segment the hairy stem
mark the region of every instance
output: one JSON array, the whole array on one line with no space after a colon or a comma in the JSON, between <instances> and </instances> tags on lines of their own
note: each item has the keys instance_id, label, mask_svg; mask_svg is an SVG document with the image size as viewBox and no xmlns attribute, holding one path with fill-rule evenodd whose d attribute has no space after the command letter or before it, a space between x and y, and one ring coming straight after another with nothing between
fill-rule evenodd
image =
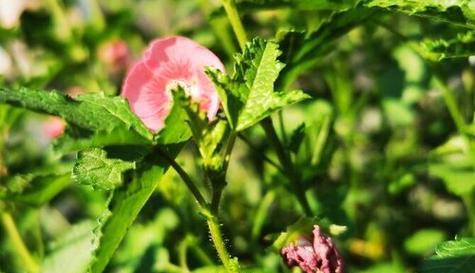
<instances>
[{"instance_id":1,"label":"hairy stem","mask_svg":"<svg viewBox=\"0 0 475 273\"><path fill-rule=\"evenodd\" d=\"M5 212L1 212L1 220L6 232L12 243L18 255L22 261L25 268L27 272L32 273L37 273L40 271L38 265L28 250L25 244L20 235L16 225L12 217L9 213Z\"/></svg>"},{"instance_id":2,"label":"hairy stem","mask_svg":"<svg viewBox=\"0 0 475 273\"><path fill-rule=\"evenodd\" d=\"M245 31L237 10L234 0L222 0L222 3L228 18L235 34L238 40L238 41L242 51L243 50L247 41L247 35Z\"/></svg>"},{"instance_id":3,"label":"hairy stem","mask_svg":"<svg viewBox=\"0 0 475 273\"><path fill-rule=\"evenodd\" d=\"M223 264L227 273L239 273L239 267L236 259L232 258L227 251L225 243L222 235L217 217L214 215L210 214L206 216L211 239L214 245L217 252L219 258Z\"/></svg>"}]
</instances>

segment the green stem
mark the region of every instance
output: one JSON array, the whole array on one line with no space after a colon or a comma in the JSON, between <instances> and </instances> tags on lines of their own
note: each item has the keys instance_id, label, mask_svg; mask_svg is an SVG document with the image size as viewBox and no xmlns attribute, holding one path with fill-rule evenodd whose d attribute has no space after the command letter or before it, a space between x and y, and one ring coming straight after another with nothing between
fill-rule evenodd
<instances>
[{"instance_id":1,"label":"green stem","mask_svg":"<svg viewBox=\"0 0 475 273\"><path fill-rule=\"evenodd\" d=\"M223 175L225 178L227 171L230 160L231 155L233 147L234 147L235 141L237 137L237 134L233 133L232 133L229 138L226 145L226 149L224 153L224 162L222 172L223 170Z\"/></svg>"},{"instance_id":2,"label":"green stem","mask_svg":"<svg viewBox=\"0 0 475 273\"><path fill-rule=\"evenodd\" d=\"M444 100L446 105L453 120L460 134L464 135L465 133L465 122L462 114L459 110L455 96L454 96L452 91L445 83L437 74L437 71L434 76L435 81L436 83L442 91Z\"/></svg>"},{"instance_id":3,"label":"green stem","mask_svg":"<svg viewBox=\"0 0 475 273\"><path fill-rule=\"evenodd\" d=\"M238 40L238 41L242 51L243 50L247 41L247 35L245 31L237 10L234 0L222 0L222 3L229 20L235 34Z\"/></svg>"},{"instance_id":4,"label":"green stem","mask_svg":"<svg viewBox=\"0 0 475 273\"><path fill-rule=\"evenodd\" d=\"M224 266L227 273L239 273L239 267L236 259L231 257L228 252L220 229L219 223L216 216L210 214L206 216L211 239L214 245L217 252L219 258L222 262Z\"/></svg>"},{"instance_id":5,"label":"green stem","mask_svg":"<svg viewBox=\"0 0 475 273\"><path fill-rule=\"evenodd\" d=\"M228 31L229 25L229 21L223 17L213 18L208 21L213 31L219 40L223 48L230 58L232 59L234 54L236 50L234 43L232 34ZM210 5L209 0L200 0L200 7L204 15L208 18L210 17L211 9Z\"/></svg>"},{"instance_id":6,"label":"green stem","mask_svg":"<svg viewBox=\"0 0 475 273\"><path fill-rule=\"evenodd\" d=\"M208 206L207 203L195 183L182 167L165 151L159 148L156 149L156 150L158 154L164 158L177 173L181 178L187 187L193 195L201 208L205 208Z\"/></svg>"},{"instance_id":7,"label":"green stem","mask_svg":"<svg viewBox=\"0 0 475 273\"><path fill-rule=\"evenodd\" d=\"M22 260L25 268L27 272L33 273L37 273L40 271L38 265L28 250L24 242L21 237L14 221L12 217L9 213L5 212L1 212L1 219L5 229L13 245L19 256Z\"/></svg>"},{"instance_id":8,"label":"green stem","mask_svg":"<svg viewBox=\"0 0 475 273\"><path fill-rule=\"evenodd\" d=\"M221 198L225 185L226 185L225 182L220 182L220 184L216 185L216 182L212 182L213 186L213 191L211 205L211 211L213 214L217 214L219 210L219 206L220 204Z\"/></svg>"},{"instance_id":9,"label":"green stem","mask_svg":"<svg viewBox=\"0 0 475 273\"><path fill-rule=\"evenodd\" d=\"M190 272L187 263L187 256L188 242L188 238L186 238L180 242L178 246L178 255L179 265L182 269L183 272Z\"/></svg>"},{"instance_id":10,"label":"green stem","mask_svg":"<svg viewBox=\"0 0 475 273\"><path fill-rule=\"evenodd\" d=\"M475 192L471 191L473 192L462 197L462 199L466 207L468 218L467 231L468 229L468 236L475 236Z\"/></svg>"},{"instance_id":11,"label":"green stem","mask_svg":"<svg viewBox=\"0 0 475 273\"><path fill-rule=\"evenodd\" d=\"M193 253L196 258L204 265L206 266L210 266L214 264L212 260L209 256L200 246L202 244L192 244L191 246L190 244L190 249Z\"/></svg>"},{"instance_id":12,"label":"green stem","mask_svg":"<svg viewBox=\"0 0 475 273\"><path fill-rule=\"evenodd\" d=\"M284 170L275 162L268 157L261 151L248 139L242 134L239 134L239 138L249 146L257 156L261 156L264 161L265 161L276 168L277 170L283 174L284 174Z\"/></svg>"},{"instance_id":13,"label":"green stem","mask_svg":"<svg viewBox=\"0 0 475 273\"><path fill-rule=\"evenodd\" d=\"M300 175L295 172L294 167L289 154L285 150L280 140L277 135L276 131L271 118L267 116L261 123L262 126L267 136L274 147L276 151L281 166L283 166L285 172L284 173L290 181L296 195L298 201L307 216L312 216L313 214L305 194L304 188L303 188Z\"/></svg>"}]
</instances>

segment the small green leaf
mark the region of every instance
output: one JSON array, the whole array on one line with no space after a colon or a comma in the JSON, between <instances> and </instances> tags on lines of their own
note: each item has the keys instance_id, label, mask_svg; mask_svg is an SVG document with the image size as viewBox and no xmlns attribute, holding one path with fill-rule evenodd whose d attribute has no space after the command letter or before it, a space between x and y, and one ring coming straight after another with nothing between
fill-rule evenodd
<instances>
[{"instance_id":1,"label":"small green leaf","mask_svg":"<svg viewBox=\"0 0 475 273\"><path fill-rule=\"evenodd\" d=\"M187 96L182 88L179 88L175 91L174 100L180 104L186 115L186 120L182 122L186 125L187 132L191 131L198 148L203 161L203 165L206 170L220 172L228 160L224 158L227 146L226 143L229 141L231 132L228 122L226 120L218 118L212 121L208 120L206 113L199 110L199 105L193 102L189 96Z\"/></svg>"},{"instance_id":2,"label":"small green leaf","mask_svg":"<svg viewBox=\"0 0 475 273\"><path fill-rule=\"evenodd\" d=\"M272 246L274 250L278 251L289 244L298 240L302 236L306 236L311 234L313 223L314 225L314 220L309 218L302 218L292 225L288 226L286 232L281 232L280 234L274 242Z\"/></svg>"},{"instance_id":3,"label":"small green leaf","mask_svg":"<svg viewBox=\"0 0 475 273\"><path fill-rule=\"evenodd\" d=\"M274 84L284 64L277 60L281 53L276 42L272 41L267 42L262 39L257 38L247 44L243 53L236 56L235 61L234 74L230 77L222 74L216 70L208 70L208 74L215 84L222 101L224 110L227 116L231 126L236 131L241 131L250 127L271 114L275 111L286 106L303 100L310 97L301 91L297 90L286 93L274 91Z\"/></svg>"},{"instance_id":4,"label":"small green leaf","mask_svg":"<svg viewBox=\"0 0 475 273\"><path fill-rule=\"evenodd\" d=\"M111 190L121 185L123 181L123 173L128 170L135 169L137 163L116 159L108 158L105 150L94 148L79 152L78 157L73 169L72 176L74 182L79 184L90 185L96 189L107 190Z\"/></svg>"},{"instance_id":5,"label":"small green leaf","mask_svg":"<svg viewBox=\"0 0 475 273\"><path fill-rule=\"evenodd\" d=\"M436 254L424 262L422 266L421 273L444 273L473 272L473 268L475 268L475 238L459 238L453 241L447 241L438 245L435 250Z\"/></svg>"},{"instance_id":6,"label":"small green leaf","mask_svg":"<svg viewBox=\"0 0 475 273\"><path fill-rule=\"evenodd\" d=\"M181 97L174 90L173 95L173 105L171 110L165 121L165 127L160 131L156 137L159 144L166 145L172 144L179 143L186 141L191 138L191 132L189 127L186 121L187 119L187 114L183 107L181 104Z\"/></svg>"}]
</instances>

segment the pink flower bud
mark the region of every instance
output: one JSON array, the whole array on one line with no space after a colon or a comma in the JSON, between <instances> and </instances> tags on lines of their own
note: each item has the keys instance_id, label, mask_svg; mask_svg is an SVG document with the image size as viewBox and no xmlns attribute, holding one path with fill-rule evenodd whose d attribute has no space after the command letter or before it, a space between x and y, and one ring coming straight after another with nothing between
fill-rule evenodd
<instances>
[{"instance_id":1,"label":"pink flower bud","mask_svg":"<svg viewBox=\"0 0 475 273\"><path fill-rule=\"evenodd\" d=\"M61 118L54 116L53 116L49 118L48 119L43 126L43 129L46 136L52 139L61 136L64 132L65 127L65 123Z\"/></svg>"},{"instance_id":2,"label":"pink flower bud","mask_svg":"<svg viewBox=\"0 0 475 273\"><path fill-rule=\"evenodd\" d=\"M218 111L220 102L215 87L205 74L205 67L209 66L224 72L224 67L219 58L206 48L185 37L176 36L156 40L151 43L145 53L143 59L136 63L128 73L122 88L122 96L128 100L132 110L144 123L152 131L157 132L163 128L165 120L171 109L172 103L172 96L171 91L179 84L192 99L199 104L200 110L207 113L208 119L212 120Z\"/></svg>"},{"instance_id":3,"label":"pink flower bud","mask_svg":"<svg viewBox=\"0 0 475 273\"><path fill-rule=\"evenodd\" d=\"M282 248L281 253L285 263L290 267L294 266L298 266L306 273L344 273L344 265L343 260L331 238L322 233L319 226L315 225L313 232L313 238L309 239L302 237L294 244L293 242L288 246Z\"/></svg>"}]
</instances>

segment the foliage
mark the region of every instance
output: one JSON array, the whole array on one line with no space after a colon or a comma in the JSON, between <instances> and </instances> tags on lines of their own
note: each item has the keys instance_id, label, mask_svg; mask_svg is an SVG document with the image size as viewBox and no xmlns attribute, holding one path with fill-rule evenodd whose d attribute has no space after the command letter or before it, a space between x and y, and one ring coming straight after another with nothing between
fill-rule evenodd
<instances>
[{"instance_id":1,"label":"foliage","mask_svg":"<svg viewBox=\"0 0 475 273\"><path fill-rule=\"evenodd\" d=\"M428 259L424 264L422 268L422 272L455 272L468 271L472 270L475 260L475 240L472 238L459 238L453 241L446 241L437 246L435 251L436 255Z\"/></svg>"},{"instance_id":2,"label":"foliage","mask_svg":"<svg viewBox=\"0 0 475 273\"><path fill-rule=\"evenodd\" d=\"M17 11L9 1L0 1L0 235L0 272L203 272L299 272L283 265L279 250L309 233L316 224L336 243L349 272L472 272L475 262L475 77L473 73L475 6L474 1L412 0L157 0L153 1L71 0L17 2L28 3ZM227 67L226 73L209 68L205 71L217 90L222 104L216 119L209 120L183 85L170 92L174 99L164 129L154 134L142 123L119 93L126 72L152 39L169 35L185 35L214 51ZM67 125L59 138L47 133L51 116L61 117Z\"/></svg>"}]
</instances>

